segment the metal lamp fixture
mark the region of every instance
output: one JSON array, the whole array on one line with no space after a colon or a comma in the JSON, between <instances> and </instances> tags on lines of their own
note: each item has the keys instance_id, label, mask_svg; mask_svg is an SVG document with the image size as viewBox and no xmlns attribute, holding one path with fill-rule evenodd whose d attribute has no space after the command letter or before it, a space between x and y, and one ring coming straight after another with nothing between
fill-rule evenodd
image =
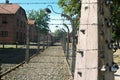
<instances>
[{"instance_id":1,"label":"metal lamp fixture","mask_svg":"<svg viewBox=\"0 0 120 80\"><path fill-rule=\"evenodd\" d=\"M48 5L47 4L47 8L44 9L46 13L49 13L47 14L51 13L51 11L48 7L50 7L54 13L58 14L62 14L61 13L55 12L52 6L53 5Z\"/></svg>"},{"instance_id":2,"label":"metal lamp fixture","mask_svg":"<svg viewBox=\"0 0 120 80\"><path fill-rule=\"evenodd\" d=\"M51 13L51 10L48 8L43 9L46 11L44 12Z\"/></svg>"}]
</instances>

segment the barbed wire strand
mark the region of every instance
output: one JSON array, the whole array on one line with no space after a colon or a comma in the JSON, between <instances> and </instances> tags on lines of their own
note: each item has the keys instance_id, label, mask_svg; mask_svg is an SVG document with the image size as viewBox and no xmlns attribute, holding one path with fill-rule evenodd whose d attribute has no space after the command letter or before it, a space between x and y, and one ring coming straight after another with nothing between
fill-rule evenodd
<instances>
[{"instance_id":1,"label":"barbed wire strand","mask_svg":"<svg viewBox=\"0 0 120 80\"><path fill-rule=\"evenodd\" d=\"M58 2L35 2L33 3L28 2L24 3L8 3L11 4L24 4L28 5L41 4L58 4ZM6 4L4 3L0 3L1 4Z\"/></svg>"}]
</instances>

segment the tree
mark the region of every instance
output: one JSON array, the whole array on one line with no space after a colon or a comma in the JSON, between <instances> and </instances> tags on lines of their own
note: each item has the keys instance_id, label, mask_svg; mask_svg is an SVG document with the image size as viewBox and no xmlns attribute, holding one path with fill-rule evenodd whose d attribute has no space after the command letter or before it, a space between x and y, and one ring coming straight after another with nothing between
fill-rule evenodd
<instances>
[{"instance_id":1,"label":"tree","mask_svg":"<svg viewBox=\"0 0 120 80\"><path fill-rule=\"evenodd\" d=\"M113 5L111 6L112 20L115 25L113 27L113 38L118 41L119 39L120 41L120 17L119 19L120 15L119 16L120 12L120 4L119 0L113 0Z\"/></svg>"},{"instance_id":2,"label":"tree","mask_svg":"<svg viewBox=\"0 0 120 80\"><path fill-rule=\"evenodd\" d=\"M58 3L59 6L61 6L59 7L63 9L63 13L69 15L73 20L75 24L74 27L75 31L77 31L78 30L79 22L80 14L81 4L81 0L59 0ZM77 32L75 32L75 33L76 33Z\"/></svg>"},{"instance_id":3,"label":"tree","mask_svg":"<svg viewBox=\"0 0 120 80\"><path fill-rule=\"evenodd\" d=\"M44 34L47 33L49 30L48 22L50 19L48 14L47 14L42 10L34 11L36 10L31 10L26 14L28 15L28 19L35 19L36 21L36 25L38 28L38 30L41 31L39 32Z\"/></svg>"},{"instance_id":4,"label":"tree","mask_svg":"<svg viewBox=\"0 0 120 80\"><path fill-rule=\"evenodd\" d=\"M63 7L63 13L68 14L66 15L72 16L70 17L77 15L75 16L80 16L80 10L81 6L80 3L81 5L81 0L59 0L58 4L62 9Z\"/></svg>"},{"instance_id":5,"label":"tree","mask_svg":"<svg viewBox=\"0 0 120 80\"><path fill-rule=\"evenodd\" d=\"M28 15L28 19L35 19L38 32L38 47L40 44L40 33L44 35L43 44L43 49L45 49L45 36L49 31L48 21L50 20L49 15L45 13L46 12L42 10L34 11L36 10L33 10L29 11L27 15Z\"/></svg>"},{"instance_id":6,"label":"tree","mask_svg":"<svg viewBox=\"0 0 120 80\"><path fill-rule=\"evenodd\" d=\"M56 39L60 40L59 39L63 38L66 34L66 32L65 32L61 29L57 29L54 33L54 34L56 38Z\"/></svg>"},{"instance_id":7,"label":"tree","mask_svg":"<svg viewBox=\"0 0 120 80\"><path fill-rule=\"evenodd\" d=\"M80 21L78 19L80 16L81 0L59 0L58 5L63 9L63 13L70 15L71 17L76 16L74 18L74 22L76 19L77 24L77 28L79 23L78 21ZM117 40L120 40L120 17L119 19L120 15L119 16L120 12L120 1L118 0L113 0L113 5L111 5L112 21L114 22L115 26L113 28L113 38Z\"/></svg>"}]
</instances>

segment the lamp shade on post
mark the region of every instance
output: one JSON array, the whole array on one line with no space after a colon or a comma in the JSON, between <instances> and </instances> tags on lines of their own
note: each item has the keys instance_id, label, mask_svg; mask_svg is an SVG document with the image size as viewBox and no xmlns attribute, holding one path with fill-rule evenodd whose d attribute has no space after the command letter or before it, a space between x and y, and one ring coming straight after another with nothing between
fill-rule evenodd
<instances>
[{"instance_id":1,"label":"lamp shade on post","mask_svg":"<svg viewBox=\"0 0 120 80\"><path fill-rule=\"evenodd\" d=\"M44 11L49 14L50 12L51 14L51 10L49 8L45 8Z\"/></svg>"}]
</instances>

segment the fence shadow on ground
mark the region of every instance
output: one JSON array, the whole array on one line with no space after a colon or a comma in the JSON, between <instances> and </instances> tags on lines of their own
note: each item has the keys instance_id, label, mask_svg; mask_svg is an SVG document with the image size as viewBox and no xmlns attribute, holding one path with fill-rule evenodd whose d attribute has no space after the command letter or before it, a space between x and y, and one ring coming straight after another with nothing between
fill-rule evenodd
<instances>
[{"instance_id":1,"label":"fence shadow on ground","mask_svg":"<svg viewBox=\"0 0 120 80\"><path fill-rule=\"evenodd\" d=\"M120 77L120 74L114 74L114 76Z\"/></svg>"},{"instance_id":2,"label":"fence shadow on ground","mask_svg":"<svg viewBox=\"0 0 120 80\"><path fill-rule=\"evenodd\" d=\"M25 53L26 49L18 48L20 49L10 48L6 48L8 49L4 48L6 49L0 48L0 63L3 64L18 64L25 60ZM33 56L31 55L36 54L37 49L30 49L29 53L30 51L30 56Z\"/></svg>"}]
</instances>

